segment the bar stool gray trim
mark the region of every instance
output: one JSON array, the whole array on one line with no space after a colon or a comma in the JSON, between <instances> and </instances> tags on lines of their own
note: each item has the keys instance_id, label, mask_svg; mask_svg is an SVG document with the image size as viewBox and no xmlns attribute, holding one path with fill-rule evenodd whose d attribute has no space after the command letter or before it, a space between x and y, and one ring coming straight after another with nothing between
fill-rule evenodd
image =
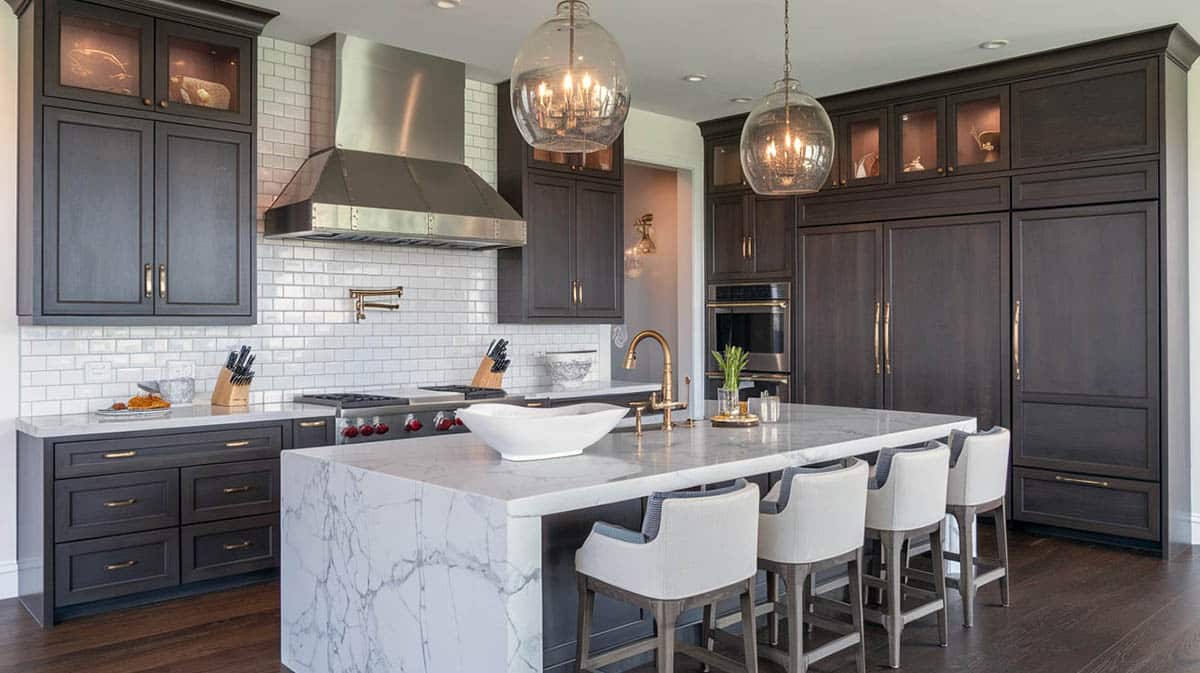
<instances>
[{"instance_id":1,"label":"bar stool gray trim","mask_svg":"<svg viewBox=\"0 0 1200 673\"><path fill-rule=\"evenodd\" d=\"M947 512L956 519L959 531L959 553L945 551L944 556L947 560L960 562L960 577L946 580L950 587L958 590L962 599L964 627L973 627L973 614L978 589L993 582L999 582L1001 604L1005 607L1010 606L1010 593L1008 575L1009 568L1005 497L975 506L948 505ZM994 520L998 559L983 559L974 555L976 533L974 523L980 514L992 516ZM969 563L961 559L970 559Z\"/></svg>"}]
</instances>

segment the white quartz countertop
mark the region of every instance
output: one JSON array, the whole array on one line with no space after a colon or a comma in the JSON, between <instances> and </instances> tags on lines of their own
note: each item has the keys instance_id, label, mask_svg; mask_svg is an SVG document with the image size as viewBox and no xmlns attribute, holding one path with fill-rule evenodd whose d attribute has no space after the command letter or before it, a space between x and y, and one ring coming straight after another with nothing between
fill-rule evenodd
<instances>
[{"instance_id":1,"label":"white quartz countertop","mask_svg":"<svg viewBox=\"0 0 1200 673\"><path fill-rule=\"evenodd\" d=\"M139 418L108 418L89 413L53 416L20 417L16 421L17 431L36 437L66 437L114 433L151 431L244 423L278 421L312 417L332 417L335 411L330 407L290 403L280 403L227 408L202 404L174 406L166 416Z\"/></svg>"},{"instance_id":2,"label":"white quartz countertop","mask_svg":"<svg viewBox=\"0 0 1200 673\"><path fill-rule=\"evenodd\" d=\"M509 394L523 396L529 399L563 399L606 396L657 391L661 389L661 381L650 383L618 380L586 382L574 389L551 385L521 386L505 389Z\"/></svg>"},{"instance_id":3,"label":"white quartz countertop","mask_svg":"<svg viewBox=\"0 0 1200 673\"><path fill-rule=\"evenodd\" d=\"M779 470L791 465L812 463L872 452L885 445L902 445L945 436L952 429L975 430L977 420L967 417L865 409L783 404L780 422L749 428L714 428L706 421L668 433L650 430L640 438L631 432L609 434L579 456L519 463L504 461L475 435L464 434L290 451L284 455L285 464L292 459L324 461L445 490L505 502L509 516L537 516L642 497L654 491L677 489Z\"/></svg>"}]
</instances>

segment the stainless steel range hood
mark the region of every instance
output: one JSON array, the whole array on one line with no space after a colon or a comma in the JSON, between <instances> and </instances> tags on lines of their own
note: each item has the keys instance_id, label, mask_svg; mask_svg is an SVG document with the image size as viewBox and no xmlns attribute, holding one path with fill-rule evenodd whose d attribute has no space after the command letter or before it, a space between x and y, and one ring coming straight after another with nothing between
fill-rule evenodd
<instances>
[{"instance_id":1,"label":"stainless steel range hood","mask_svg":"<svg viewBox=\"0 0 1200 673\"><path fill-rule=\"evenodd\" d=\"M477 249L523 246L526 241L526 222L490 185L464 164L465 66L461 63L375 43L344 34L332 34L312 47L311 115L310 130L313 152L265 214L267 237L338 240Z\"/></svg>"}]
</instances>

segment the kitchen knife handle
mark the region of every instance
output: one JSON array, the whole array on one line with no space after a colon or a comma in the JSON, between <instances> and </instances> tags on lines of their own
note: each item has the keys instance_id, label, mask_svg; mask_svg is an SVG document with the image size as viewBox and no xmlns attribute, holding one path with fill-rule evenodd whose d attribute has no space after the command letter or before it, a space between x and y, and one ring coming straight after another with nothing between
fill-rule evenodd
<instances>
[{"instance_id":1,"label":"kitchen knife handle","mask_svg":"<svg viewBox=\"0 0 1200 673\"><path fill-rule=\"evenodd\" d=\"M159 297L165 299L167 295L167 273L165 264L159 264Z\"/></svg>"}]
</instances>

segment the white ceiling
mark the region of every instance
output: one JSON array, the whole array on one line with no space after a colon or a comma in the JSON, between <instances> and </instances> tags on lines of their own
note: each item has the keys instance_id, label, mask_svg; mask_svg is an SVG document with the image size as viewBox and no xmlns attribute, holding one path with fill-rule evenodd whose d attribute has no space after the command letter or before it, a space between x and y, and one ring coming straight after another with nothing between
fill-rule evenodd
<instances>
[{"instance_id":1,"label":"white ceiling","mask_svg":"<svg viewBox=\"0 0 1200 673\"><path fill-rule=\"evenodd\" d=\"M792 3L792 47L794 71L807 89L818 97L1171 23L1181 23L1200 38L1200 0L836 0L796 1ZM758 97L766 93L782 69L782 0L590 0L593 17L612 32L624 49L632 79L633 107L696 121L746 111L751 106L728 102L734 96ZM342 32L465 62L470 76L494 82L506 79L518 45L530 31L554 11L555 0L464 0L457 10L439 10L428 0L252 0L282 13L267 26L266 35L308 44L331 32ZM1012 41L1008 48L987 52L976 45L996 37ZM703 84L689 84L680 78L695 71L709 76Z\"/></svg>"}]
</instances>

